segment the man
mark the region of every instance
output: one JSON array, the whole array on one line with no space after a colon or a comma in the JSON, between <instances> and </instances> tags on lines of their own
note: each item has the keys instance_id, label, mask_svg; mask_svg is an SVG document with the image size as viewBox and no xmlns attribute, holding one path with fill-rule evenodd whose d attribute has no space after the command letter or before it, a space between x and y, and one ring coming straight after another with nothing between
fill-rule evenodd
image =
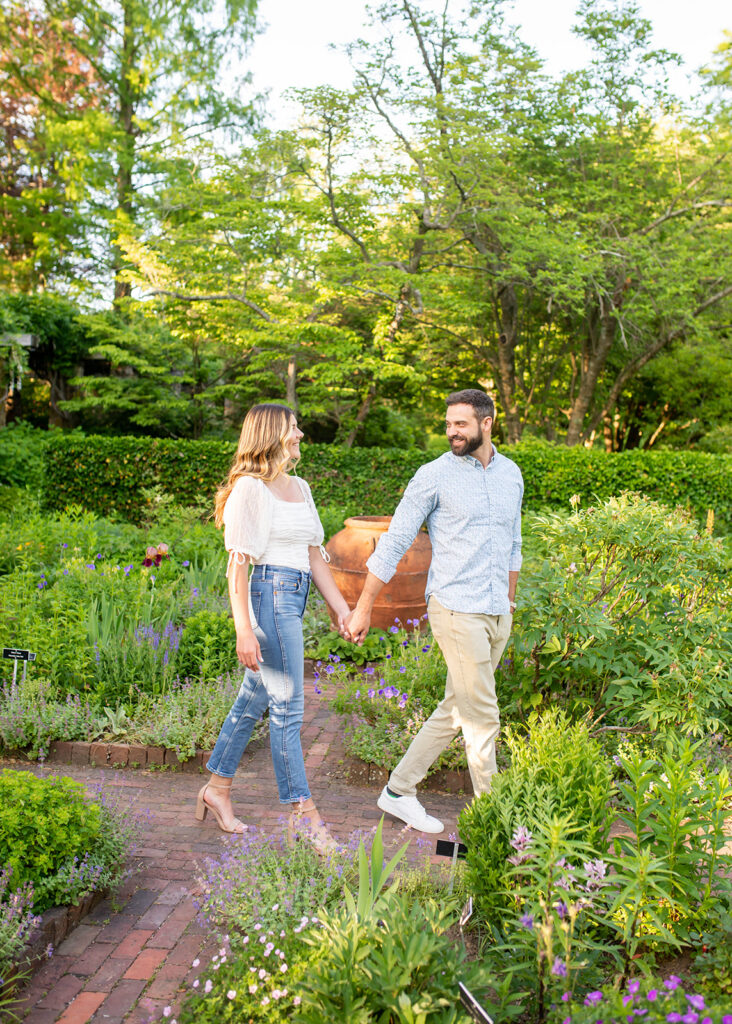
<instances>
[{"instance_id":1,"label":"man","mask_svg":"<svg viewBox=\"0 0 732 1024\"><path fill-rule=\"evenodd\" d=\"M495 414L492 399L480 390L466 389L447 396L446 431L451 450L419 469L410 482L387 530L367 563L368 575L355 610L346 625L352 639L361 644L368 631L375 597L394 574L397 565L426 520L433 551L426 592L431 630L443 653L448 669L444 698L412 742L378 799L378 807L418 830L430 833L443 832L443 823L427 814L416 795L416 788L440 753L462 728L474 793L489 792L491 776L496 772L495 743L500 728L494 673L509 636L521 558L521 507L524 481L516 464L496 451L490 437Z\"/></svg>"}]
</instances>

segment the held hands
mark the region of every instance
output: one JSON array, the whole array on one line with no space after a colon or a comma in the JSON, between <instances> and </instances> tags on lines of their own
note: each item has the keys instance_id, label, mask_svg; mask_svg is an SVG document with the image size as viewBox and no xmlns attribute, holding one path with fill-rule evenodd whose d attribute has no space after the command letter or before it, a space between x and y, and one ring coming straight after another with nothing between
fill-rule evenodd
<instances>
[{"instance_id":1,"label":"held hands","mask_svg":"<svg viewBox=\"0 0 732 1024\"><path fill-rule=\"evenodd\" d=\"M242 663L248 668L255 672L259 671L262 656L259 643L252 629L242 632L237 632L237 641L236 648L238 659Z\"/></svg>"},{"instance_id":2,"label":"held hands","mask_svg":"<svg viewBox=\"0 0 732 1024\"><path fill-rule=\"evenodd\" d=\"M361 646L369 630L371 617L370 612L359 610L358 605L345 622L345 628L344 637Z\"/></svg>"}]
</instances>

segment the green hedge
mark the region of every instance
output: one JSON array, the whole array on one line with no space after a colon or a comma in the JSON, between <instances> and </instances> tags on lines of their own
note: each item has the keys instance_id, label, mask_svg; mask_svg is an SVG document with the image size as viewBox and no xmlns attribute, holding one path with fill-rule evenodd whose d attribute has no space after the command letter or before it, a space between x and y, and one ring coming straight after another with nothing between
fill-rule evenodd
<instances>
[{"instance_id":1,"label":"green hedge","mask_svg":"<svg viewBox=\"0 0 732 1024\"><path fill-rule=\"evenodd\" d=\"M54 510L75 502L102 515L115 513L133 521L138 519L145 503L143 489L158 485L182 504L211 504L217 486L226 475L236 447L231 442L152 439L148 438L51 435L44 449L44 504ZM525 479L525 508L568 508L571 496L578 493L584 506L626 490L640 491L667 504L686 506L703 518L714 508L718 530L728 530L732 524L732 455L672 451L608 453L531 441L503 449L521 467ZM334 445L303 445L302 473L311 483L317 504L341 506L346 513L390 514L414 471L430 457L418 449L341 448Z\"/></svg>"}]
</instances>

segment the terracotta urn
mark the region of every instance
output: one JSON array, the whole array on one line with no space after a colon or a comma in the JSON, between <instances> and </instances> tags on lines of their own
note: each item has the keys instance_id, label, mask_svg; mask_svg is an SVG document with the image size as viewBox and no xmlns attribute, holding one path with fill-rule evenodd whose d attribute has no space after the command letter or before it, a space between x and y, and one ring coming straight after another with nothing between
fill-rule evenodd
<instances>
[{"instance_id":1,"label":"terracotta urn","mask_svg":"<svg viewBox=\"0 0 732 1024\"><path fill-rule=\"evenodd\" d=\"M432 554L431 544L426 531L420 531L415 540L398 564L395 576L380 592L374 606L371 623L373 628L386 629L393 625L396 619L407 629L407 620L422 619L426 612L425 591L428 571ZM349 605L354 608L367 575L366 562L374 550L380 538L388 530L392 516L354 516L345 520L344 528L333 536L325 546L331 558L330 567L336 582Z\"/></svg>"}]
</instances>

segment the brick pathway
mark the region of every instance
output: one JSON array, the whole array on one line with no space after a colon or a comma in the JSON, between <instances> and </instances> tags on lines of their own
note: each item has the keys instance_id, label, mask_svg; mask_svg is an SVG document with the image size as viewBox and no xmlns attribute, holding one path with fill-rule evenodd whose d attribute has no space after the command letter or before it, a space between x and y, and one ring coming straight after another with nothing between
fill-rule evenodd
<instances>
[{"instance_id":1,"label":"brick pathway","mask_svg":"<svg viewBox=\"0 0 732 1024\"><path fill-rule=\"evenodd\" d=\"M134 809L150 811L137 857L142 869L127 882L114 904L106 900L97 905L30 980L18 1011L25 1024L142 1024L160 1017L164 1006L179 1004L181 986L201 972L190 967L196 956L204 962L214 953L217 939L197 923L193 898L195 862L220 852L224 837L209 817L201 825L193 817L196 792L202 783L201 776L166 772L105 769L52 765L30 768L38 774L64 774L88 784L99 784L120 794ZM375 827L381 815L375 804L378 787L366 788L341 780L341 721L308 689L303 741L310 782L318 806L336 836L344 838L354 829ZM235 806L242 819L270 831L281 829L282 810L278 802L268 746L263 744L245 756L234 782ZM465 797L430 792L424 797L429 810L445 821L448 832L453 830ZM405 833L397 821L385 820L384 836L388 849L416 834Z\"/></svg>"}]
</instances>

